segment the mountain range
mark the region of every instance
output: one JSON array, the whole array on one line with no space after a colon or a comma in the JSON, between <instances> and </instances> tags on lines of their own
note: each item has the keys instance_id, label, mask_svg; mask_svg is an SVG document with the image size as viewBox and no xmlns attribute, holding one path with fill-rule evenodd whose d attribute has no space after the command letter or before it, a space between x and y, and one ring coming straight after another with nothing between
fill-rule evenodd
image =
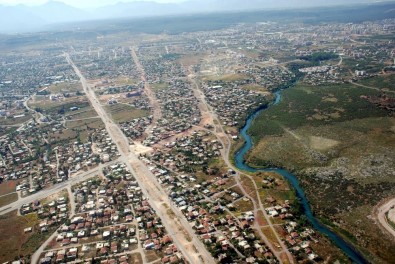
<instances>
[{"instance_id":1,"label":"mountain range","mask_svg":"<svg viewBox=\"0 0 395 264\"><path fill-rule=\"evenodd\" d=\"M9 6L0 5L0 33L18 33L39 30L46 26L57 23L63 23L80 21L97 20L120 18L133 18L191 14L221 12L274 9L289 9L333 5L349 5L359 3L373 3L378 1L368 0L332 0L330 1L324 0L227 0L191 0L181 3L160 3L147 1L123 2L94 9L81 9L64 4L66 3L55 1L50 1L45 4L37 6L27 6L23 5Z\"/></svg>"}]
</instances>

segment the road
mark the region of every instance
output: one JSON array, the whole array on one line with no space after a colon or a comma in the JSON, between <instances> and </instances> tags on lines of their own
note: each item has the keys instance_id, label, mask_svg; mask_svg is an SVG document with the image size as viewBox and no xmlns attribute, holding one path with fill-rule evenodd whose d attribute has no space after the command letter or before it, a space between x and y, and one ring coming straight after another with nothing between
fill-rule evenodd
<instances>
[{"instance_id":1,"label":"road","mask_svg":"<svg viewBox=\"0 0 395 264\"><path fill-rule=\"evenodd\" d=\"M23 198L21 198L14 202L0 208L0 215L6 214L15 210L19 210L23 204L30 203L36 200L40 200L45 198L58 192L68 187L79 183L86 180L94 177L100 174L101 170L105 167L115 163L119 162L119 159L107 163L101 164L91 170L84 172L80 172L74 176L70 176L68 180L52 186L48 188L42 190L36 193Z\"/></svg>"},{"instance_id":2,"label":"road","mask_svg":"<svg viewBox=\"0 0 395 264\"><path fill-rule=\"evenodd\" d=\"M393 239L395 239L395 230L388 222L386 217L386 213L393 207L395 206L395 198L393 198L379 207L377 210L377 218L379 222L379 223L388 233L392 235Z\"/></svg>"},{"instance_id":3,"label":"road","mask_svg":"<svg viewBox=\"0 0 395 264\"><path fill-rule=\"evenodd\" d=\"M73 62L68 54L65 54L67 61L73 68L80 80L87 97L93 107L101 118L110 137L114 142L121 156L120 158L134 176L145 196L149 198L152 207L161 219L163 224L171 237L174 243L189 263L215 263L213 258L204 245L197 237L190 225L185 218L169 199L168 196L159 183L156 178L131 150L128 140L123 133L117 124L116 125L102 107L93 90L89 87L85 78L81 73L77 66Z\"/></svg>"},{"instance_id":4,"label":"road","mask_svg":"<svg viewBox=\"0 0 395 264\"><path fill-rule=\"evenodd\" d=\"M31 259L31 263L35 264L39 263L39 259L41 254L48 245L58 234L57 229L44 243L40 245L40 246L32 256Z\"/></svg>"},{"instance_id":5,"label":"road","mask_svg":"<svg viewBox=\"0 0 395 264\"><path fill-rule=\"evenodd\" d=\"M148 134L148 132L152 130L156 123L162 116L162 114L159 102L158 102L154 93L151 89L151 88L147 79L145 71L143 67L140 62L135 50L136 48L131 46L130 51L131 49L131 55L133 59L135 64L141 75L141 79L144 83L144 89L145 93L147 96L153 109L153 119L151 125L150 125L146 128L145 133Z\"/></svg>"},{"instance_id":6,"label":"road","mask_svg":"<svg viewBox=\"0 0 395 264\"><path fill-rule=\"evenodd\" d=\"M386 90L375 87L373 87L357 83L350 80L349 82L354 85L357 86L373 90L375 90L379 92L391 93L395 94L395 91L390 90Z\"/></svg>"},{"instance_id":7,"label":"road","mask_svg":"<svg viewBox=\"0 0 395 264\"><path fill-rule=\"evenodd\" d=\"M214 133L219 141L223 146L221 153L224 160L227 166L236 172L236 181L237 185L243 193L244 196L250 199L253 204L254 210L254 214L257 215L258 211L261 210L268 225L274 234L277 241L281 248L279 251L268 238L263 233L260 226L255 221L255 227L257 231L262 239L267 245L279 261L281 264L282 262L281 254L285 253L289 263L294 263L294 259L292 255L289 251L284 243L281 239L276 230L265 210L260 198L256 184L252 177L242 172L235 167L230 161L230 151L232 144L230 138L226 134L217 115L212 108L207 102L204 94L201 90L193 75L189 75L188 77L194 88L194 93L197 98L204 107L202 107L205 111L205 112L210 114L213 122L214 129ZM249 178L253 182L256 192L257 201L247 193L240 181L240 175L243 175Z\"/></svg>"}]
</instances>

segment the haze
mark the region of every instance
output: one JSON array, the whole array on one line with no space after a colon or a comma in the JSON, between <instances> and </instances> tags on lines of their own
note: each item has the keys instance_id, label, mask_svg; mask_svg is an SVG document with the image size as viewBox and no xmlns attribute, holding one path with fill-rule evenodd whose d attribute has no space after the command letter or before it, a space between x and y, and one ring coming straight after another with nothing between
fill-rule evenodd
<instances>
[{"instance_id":1,"label":"haze","mask_svg":"<svg viewBox=\"0 0 395 264\"><path fill-rule=\"evenodd\" d=\"M121 2L127 3L128 2L136 2L136 1L136 0L123 0L122 1L116 0L102 0L98 1L92 0L87 0L83 1L77 0L60 0L57 2L62 2L66 4L74 7L83 8L96 8L108 5L112 5ZM0 4L7 5L16 5L21 4L31 6L35 6L44 4L51 1L45 0L0 0ZM176 3L185 2L185 0L158 0L153 2L162 3ZM138 1L141 2L147 2L151 0L137 0Z\"/></svg>"},{"instance_id":2,"label":"haze","mask_svg":"<svg viewBox=\"0 0 395 264\"><path fill-rule=\"evenodd\" d=\"M326 0L305 0L301 1L293 0L212 0L158 0L154 1L142 0L137 1L133 0L103 0L99 1L91 0L82 1L78 0L60 0L56 1L34 0L0 0L0 33L17 33L42 30L49 25L56 23L62 23L104 19L133 18L178 15L220 12L232 12L252 10L275 9L290 9L323 6L362 4L370 4L378 1L370 0L334 0L329 2Z\"/></svg>"}]
</instances>

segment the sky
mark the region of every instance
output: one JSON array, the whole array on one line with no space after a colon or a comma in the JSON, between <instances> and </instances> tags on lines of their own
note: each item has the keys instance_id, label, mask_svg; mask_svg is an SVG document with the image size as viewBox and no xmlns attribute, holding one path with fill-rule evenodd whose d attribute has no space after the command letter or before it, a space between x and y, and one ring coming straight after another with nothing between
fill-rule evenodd
<instances>
[{"instance_id":1,"label":"sky","mask_svg":"<svg viewBox=\"0 0 395 264\"><path fill-rule=\"evenodd\" d=\"M83 8L87 8L103 6L111 4L114 4L118 2L123 2L144 1L154 1L160 3L172 3L183 2L186 0L57 0L55 1L63 2L69 5L76 7ZM22 4L31 6L43 4L49 1L47 0L0 0L0 4L5 5L13 5Z\"/></svg>"}]
</instances>

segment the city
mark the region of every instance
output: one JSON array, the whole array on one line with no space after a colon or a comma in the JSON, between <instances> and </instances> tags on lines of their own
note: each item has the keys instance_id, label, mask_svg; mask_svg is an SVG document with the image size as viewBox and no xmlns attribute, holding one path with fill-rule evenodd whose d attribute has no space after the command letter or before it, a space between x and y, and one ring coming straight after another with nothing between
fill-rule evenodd
<instances>
[{"instance_id":1,"label":"city","mask_svg":"<svg viewBox=\"0 0 395 264\"><path fill-rule=\"evenodd\" d=\"M395 190L394 172L395 46L395 18L355 23L332 22L316 24L265 22L233 24L220 29L185 32L181 34L137 34L116 31L80 38L73 34L62 38L48 36L51 41L34 44L9 45L0 51L0 229L2 233L0 260L5 263L346 263L389 263L393 260L395 215L393 195ZM296 175L310 203L314 216L356 251L350 255L310 221L293 184L272 168L284 168ZM236 158L246 141L241 131L253 114L257 115L248 131L254 146L241 160L258 170L242 170Z\"/></svg>"}]
</instances>

